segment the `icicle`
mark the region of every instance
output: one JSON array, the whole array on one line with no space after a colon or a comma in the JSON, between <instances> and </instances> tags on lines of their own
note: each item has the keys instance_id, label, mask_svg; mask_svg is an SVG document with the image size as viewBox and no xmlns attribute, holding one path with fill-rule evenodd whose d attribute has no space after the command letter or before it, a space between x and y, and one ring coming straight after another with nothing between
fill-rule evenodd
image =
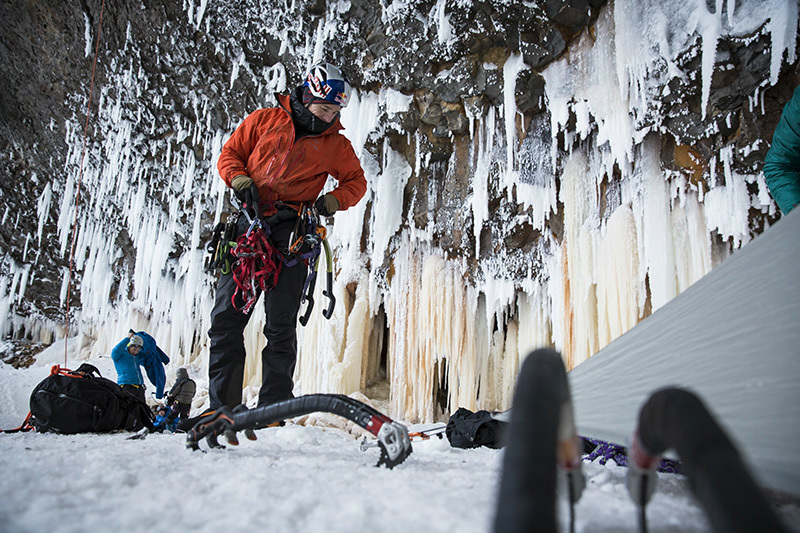
<instances>
[{"instance_id":1,"label":"icicle","mask_svg":"<svg viewBox=\"0 0 800 533\"><path fill-rule=\"evenodd\" d=\"M628 205L618 207L608 220L605 234L598 249L597 302L597 344L595 350L599 349L627 331L637 323L639 314L638 285L639 259L636 244L638 240L632 211ZM586 326L577 320L575 325L581 329ZM576 364L580 362L580 354L576 354ZM595 353L591 349L588 355Z\"/></svg>"},{"instance_id":2,"label":"icicle","mask_svg":"<svg viewBox=\"0 0 800 533\"><path fill-rule=\"evenodd\" d=\"M528 68L520 54L511 54L504 65L503 70L504 90L504 105L507 153L506 166L506 184L510 189L510 184L516 181L513 177L515 170L515 155L517 151L517 125L516 123L518 114L515 97L516 87L516 80L519 73Z\"/></svg>"},{"instance_id":3,"label":"icicle","mask_svg":"<svg viewBox=\"0 0 800 533\"><path fill-rule=\"evenodd\" d=\"M199 28L201 24L208 2L208 0L201 0L197 12L196 17L195 28Z\"/></svg>"},{"instance_id":4,"label":"icicle","mask_svg":"<svg viewBox=\"0 0 800 533\"><path fill-rule=\"evenodd\" d=\"M88 16L86 12L83 13L84 17L85 29L84 35L85 45L84 53L86 58L90 56L92 49L93 39L91 33L92 30Z\"/></svg>"},{"instance_id":5,"label":"icicle","mask_svg":"<svg viewBox=\"0 0 800 533\"><path fill-rule=\"evenodd\" d=\"M643 265L647 272L651 296L652 310L655 311L678 294L675 273L676 266L673 253L674 245L672 240L670 210L670 198L665 177L661 171L659 157L660 147L656 141L644 143L639 161L644 199L642 209L643 224L642 241L644 250ZM629 279L637 279L641 276L636 272ZM639 308L634 315L634 324L629 324L628 327L634 326Z\"/></svg>"},{"instance_id":6,"label":"icicle","mask_svg":"<svg viewBox=\"0 0 800 533\"><path fill-rule=\"evenodd\" d=\"M374 188L374 203L371 236L373 255L373 264L381 264L391 238L400 227L403 220L403 195L406 183L411 175L412 169L401 155L390 148L388 143L384 143L384 152L383 171L377 176Z\"/></svg>"},{"instance_id":7,"label":"icicle","mask_svg":"<svg viewBox=\"0 0 800 533\"><path fill-rule=\"evenodd\" d=\"M435 21L437 28L437 42L441 45L449 44L455 37L450 21L450 16L445 12L446 4L446 0L437 0L437 2L429 14L429 18Z\"/></svg>"},{"instance_id":8,"label":"icicle","mask_svg":"<svg viewBox=\"0 0 800 533\"><path fill-rule=\"evenodd\" d=\"M598 349L597 338L597 307L594 283L595 273L595 257L594 244L590 230L592 225L591 216L597 212L595 190L587 186L587 181L584 176L587 170L587 160L581 152L577 151L568 159L563 171L561 197L565 205L564 216L565 289L569 296L565 303L570 307L563 318L568 321L563 332L570 338L569 344L564 345L569 369L595 353Z\"/></svg>"}]
</instances>

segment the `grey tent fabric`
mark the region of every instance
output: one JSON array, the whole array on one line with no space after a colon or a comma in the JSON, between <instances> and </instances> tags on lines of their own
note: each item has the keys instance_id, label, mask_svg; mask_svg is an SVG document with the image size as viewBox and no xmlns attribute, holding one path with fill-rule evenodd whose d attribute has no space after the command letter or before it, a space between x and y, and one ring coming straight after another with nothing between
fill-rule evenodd
<instances>
[{"instance_id":1,"label":"grey tent fabric","mask_svg":"<svg viewBox=\"0 0 800 533\"><path fill-rule=\"evenodd\" d=\"M625 444L634 430L638 412L651 393L666 386L685 386L700 396L742 453L760 484L800 496L800 314L800 210L795 210L745 246L677 297L569 373L579 434Z\"/></svg>"}]
</instances>

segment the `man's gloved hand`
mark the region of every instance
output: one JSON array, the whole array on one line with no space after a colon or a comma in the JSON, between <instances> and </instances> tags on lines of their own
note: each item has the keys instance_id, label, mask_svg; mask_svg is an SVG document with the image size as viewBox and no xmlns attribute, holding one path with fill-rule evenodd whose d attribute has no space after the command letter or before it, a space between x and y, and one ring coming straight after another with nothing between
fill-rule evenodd
<instances>
[{"instance_id":1,"label":"man's gloved hand","mask_svg":"<svg viewBox=\"0 0 800 533\"><path fill-rule=\"evenodd\" d=\"M236 175L231 181L231 185L234 190L237 194L249 188L254 182L249 176L245 175Z\"/></svg>"},{"instance_id":2,"label":"man's gloved hand","mask_svg":"<svg viewBox=\"0 0 800 533\"><path fill-rule=\"evenodd\" d=\"M249 207L255 208L258 204L259 199L258 190L253 181L249 176L243 175L237 175L231 181L231 185L238 200Z\"/></svg>"},{"instance_id":3,"label":"man's gloved hand","mask_svg":"<svg viewBox=\"0 0 800 533\"><path fill-rule=\"evenodd\" d=\"M337 211L339 207L339 203L337 199L331 194L325 194L317 199L314 205L320 215L325 216L331 216Z\"/></svg>"}]
</instances>

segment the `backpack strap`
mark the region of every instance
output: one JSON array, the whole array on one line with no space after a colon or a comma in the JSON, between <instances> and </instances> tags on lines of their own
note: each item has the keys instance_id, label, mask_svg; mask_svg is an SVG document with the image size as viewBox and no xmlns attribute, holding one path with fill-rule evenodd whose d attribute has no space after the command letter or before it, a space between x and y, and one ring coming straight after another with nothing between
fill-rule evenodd
<instances>
[{"instance_id":1,"label":"backpack strap","mask_svg":"<svg viewBox=\"0 0 800 533\"><path fill-rule=\"evenodd\" d=\"M21 426L17 427L18 428L4 430L0 429L0 432L10 433L25 432L34 430L34 426L32 422L32 416L30 411L23 422Z\"/></svg>"},{"instance_id":2,"label":"backpack strap","mask_svg":"<svg viewBox=\"0 0 800 533\"><path fill-rule=\"evenodd\" d=\"M143 426L153 431L153 417L152 412L146 403L130 392L123 389L118 385L110 381L104 379L102 383L115 393L118 397L126 414L123 429L136 431Z\"/></svg>"},{"instance_id":3,"label":"backpack strap","mask_svg":"<svg viewBox=\"0 0 800 533\"><path fill-rule=\"evenodd\" d=\"M98 377L102 377L101 373L96 367L92 365L87 363L82 363L73 373L81 374L85 377L95 375Z\"/></svg>"}]
</instances>

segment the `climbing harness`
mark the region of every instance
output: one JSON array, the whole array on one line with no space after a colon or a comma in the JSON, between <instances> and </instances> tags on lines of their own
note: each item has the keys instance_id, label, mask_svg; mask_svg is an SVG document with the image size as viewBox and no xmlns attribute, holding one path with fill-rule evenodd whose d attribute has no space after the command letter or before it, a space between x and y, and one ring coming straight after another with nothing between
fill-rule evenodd
<instances>
[{"instance_id":1,"label":"climbing harness","mask_svg":"<svg viewBox=\"0 0 800 533\"><path fill-rule=\"evenodd\" d=\"M231 299L234 308L246 314L251 310L261 292L266 292L274 288L283 267L292 267L302 260L308 266L309 272L304 283L301 303L308 303L307 308L299 318L300 324L306 326L314 305L313 297L322 249L324 248L326 260L327 286L323 293L329 300L328 307L321 312L326 319L331 319L336 301L333 291L333 255L327 240L327 232L315 207L304 204L297 206L280 202L274 204L278 212L264 220L257 207L239 203L235 196L230 200L238 212L238 216L232 216L224 223L217 224L207 250L213 256L208 269L219 269L224 274L232 274L236 287ZM270 238L272 225L293 218L297 218L286 246L287 256L281 253ZM239 217L246 217L248 224L247 232L237 238Z\"/></svg>"},{"instance_id":2,"label":"climbing harness","mask_svg":"<svg viewBox=\"0 0 800 533\"><path fill-rule=\"evenodd\" d=\"M353 422L366 430L377 438L377 446L382 450L376 466L383 465L390 469L404 461L413 452L407 428L371 407L347 396L335 394L312 394L249 410L240 406L236 408L222 407L203 416L187 433L187 448L198 451L200 439L205 439L209 446L215 448L222 447L217 441L217 437L227 431L251 430L264 428L279 421L315 412L327 412L341 416Z\"/></svg>"}]
</instances>

